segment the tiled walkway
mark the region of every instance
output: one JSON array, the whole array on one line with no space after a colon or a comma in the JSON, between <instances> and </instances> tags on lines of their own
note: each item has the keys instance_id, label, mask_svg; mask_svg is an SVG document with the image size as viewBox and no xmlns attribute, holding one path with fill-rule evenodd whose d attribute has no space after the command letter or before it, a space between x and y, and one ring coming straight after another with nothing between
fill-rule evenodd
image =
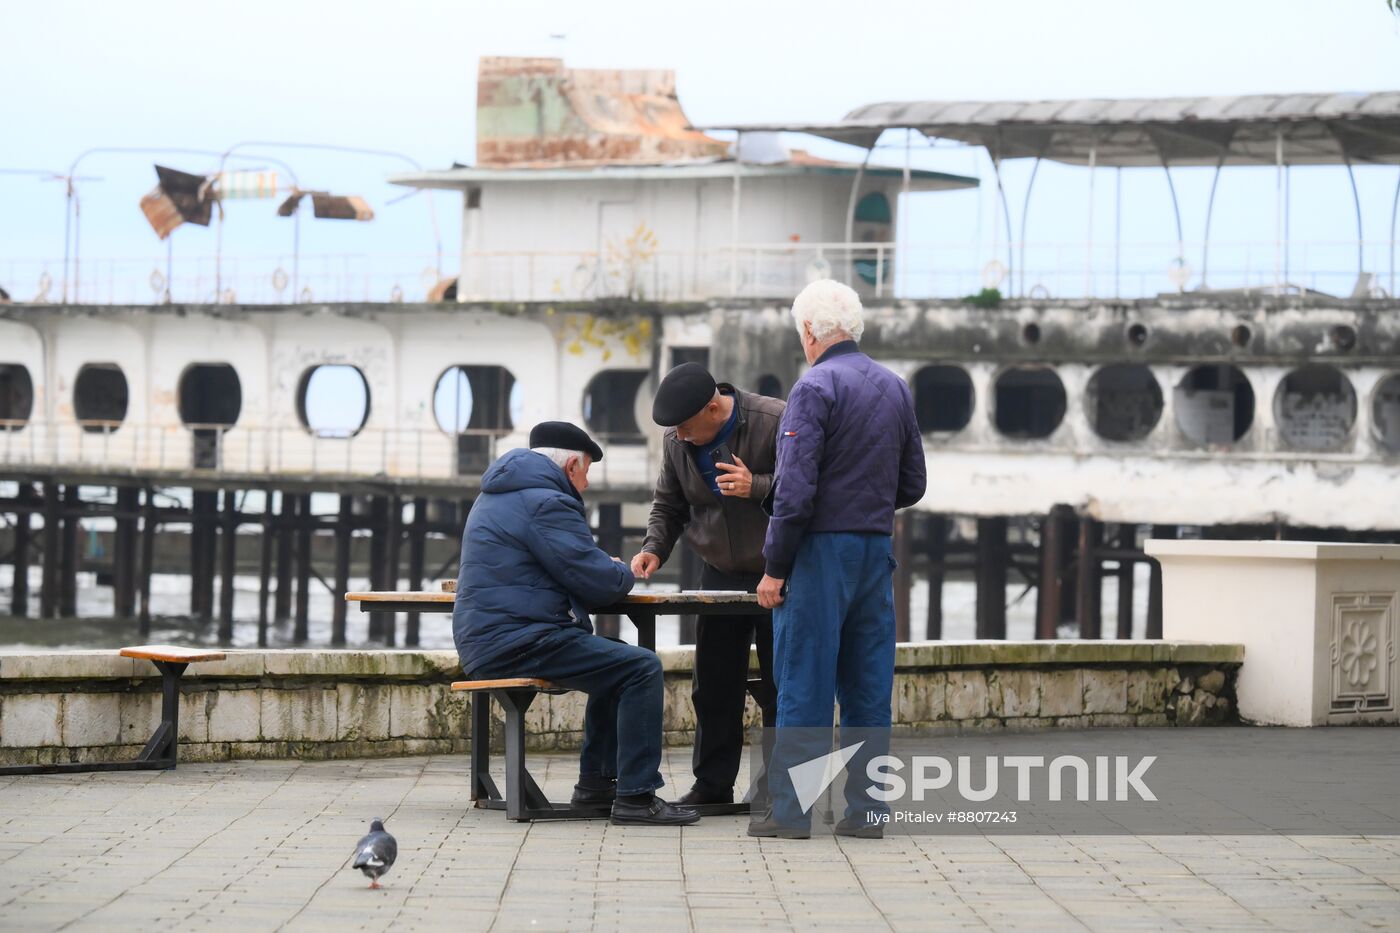
<instances>
[{"instance_id":1,"label":"tiled walkway","mask_svg":"<svg viewBox=\"0 0 1400 933\"><path fill-rule=\"evenodd\" d=\"M516 824L468 805L464 757L300 763L291 761L182 766L174 772L0 778L0 928L9 930L154 928L382 930L550 930L573 929L709 930L784 929L1271 929L1400 929L1400 837L1272 836L900 836L878 841L819 836L807 841L750 840L743 817L713 817L685 830L613 827L603 822ZM353 844L375 815L384 818L401 843L398 864L377 892L346 866ZM566 797L576 763L566 754L536 761L551 797ZM670 749L665 764L670 790L687 786L689 749Z\"/></svg>"}]
</instances>

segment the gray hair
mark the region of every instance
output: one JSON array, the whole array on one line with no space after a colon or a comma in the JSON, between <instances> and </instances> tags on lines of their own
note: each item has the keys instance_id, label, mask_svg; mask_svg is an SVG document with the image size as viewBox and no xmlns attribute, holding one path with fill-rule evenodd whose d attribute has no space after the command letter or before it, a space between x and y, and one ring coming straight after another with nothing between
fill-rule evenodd
<instances>
[{"instance_id":1,"label":"gray hair","mask_svg":"<svg viewBox=\"0 0 1400 933\"><path fill-rule=\"evenodd\" d=\"M864 329L862 304L856 292L848 286L831 279L823 279L808 284L794 300L791 311L800 337L805 323L809 325L813 336L820 344L840 335L859 342Z\"/></svg>"},{"instance_id":2,"label":"gray hair","mask_svg":"<svg viewBox=\"0 0 1400 933\"><path fill-rule=\"evenodd\" d=\"M585 452L554 447L539 447L530 449L547 457L562 469L566 467L568 459L576 457L581 463L588 456Z\"/></svg>"}]
</instances>

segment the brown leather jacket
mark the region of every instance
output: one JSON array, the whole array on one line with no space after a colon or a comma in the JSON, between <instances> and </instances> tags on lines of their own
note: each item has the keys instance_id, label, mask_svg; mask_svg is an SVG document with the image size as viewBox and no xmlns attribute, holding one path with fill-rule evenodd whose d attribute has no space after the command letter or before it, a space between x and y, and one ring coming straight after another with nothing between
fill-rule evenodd
<instances>
[{"instance_id":1,"label":"brown leather jacket","mask_svg":"<svg viewBox=\"0 0 1400 933\"><path fill-rule=\"evenodd\" d=\"M762 552L769 519L760 504L772 486L775 467L778 425L786 403L781 400L740 391L725 382L716 387L734 394L739 415L728 446L754 475L749 498L717 497L705 481L695 463L691 445L677 439L675 427L666 430L662 444L662 461L643 550L656 554L664 565L683 530L692 548L706 562L721 572L732 574L755 574L763 572L765 563Z\"/></svg>"}]
</instances>

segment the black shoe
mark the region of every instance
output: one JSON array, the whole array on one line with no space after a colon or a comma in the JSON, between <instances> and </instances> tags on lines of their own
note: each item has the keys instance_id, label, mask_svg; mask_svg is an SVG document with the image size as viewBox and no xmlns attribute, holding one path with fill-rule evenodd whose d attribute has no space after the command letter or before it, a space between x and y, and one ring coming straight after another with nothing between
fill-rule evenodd
<instances>
[{"instance_id":1,"label":"black shoe","mask_svg":"<svg viewBox=\"0 0 1400 933\"><path fill-rule=\"evenodd\" d=\"M611 807L616 799L616 780L590 779L580 781L574 788L570 803L572 807L583 809L606 809Z\"/></svg>"},{"instance_id":2,"label":"black shoe","mask_svg":"<svg viewBox=\"0 0 1400 933\"><path fill-rule=\"evenodd\" d=\"M629 802L619 799L613 802L610 822L614 825L645 825L678 826L690 825L699 821L700 815L694 810L669 803L653 795L649 803L642 804Z\"/></svg>"},{"instance_id":3,"label":"black shoe","mask_svg":"<svg viewBox=\"0 0 1400 933\"><path fill-rule=\"evenodd\" d=\"M732 786L722 791L715 791L697 782L688 792L676 801L677 805L691 807L715 804L731 804L734 800L734 792Z\"/></svg>"},{"instance_id":4,"label":"black shoe","mask_svg":"<svg viewBox=\"0 0 1400 933\"><path fill-rule=\"evenodd\" d=\"M876 823L857 821L846 818L842 818L834 827L835 834L848 837L876 839L883 838L884 823Z\"/></svg>"},{"instance_id":5,"label":"black shoe","mask_svg":"<svg viewBox=\"0 0 1400 933\"><path fill-rule=\"evenodd\" d=\"M769 815L761 819L749 823L747 834L752 837L767 838L798 839L810 839L810 827L795 826L778 823Z\"/></svg>"}]
</instances>

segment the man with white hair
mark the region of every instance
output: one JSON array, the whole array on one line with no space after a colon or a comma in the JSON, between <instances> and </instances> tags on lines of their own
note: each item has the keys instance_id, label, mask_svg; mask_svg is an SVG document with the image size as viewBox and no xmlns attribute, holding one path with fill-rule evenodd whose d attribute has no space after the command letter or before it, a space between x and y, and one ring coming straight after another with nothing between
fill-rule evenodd
<instances>
[{"instance_id":1,"label":"man with white hair","mask_svg":"<svg viewBox=\"0 0 1400 933\"><path fill-rule=\"evenodd\" d=\"M685 825L700 819L695 811L659 799L664 687L662 665L654 652L593 634L589 613L616 602L633 588L635 578L628 566L596 546L582 500L591 463L602 458L602 449L577 426L564 422L543 422L530 431L530 448L509 451L487 468L464 530L453 620L454 640L464 672L472 679L540 678L588 694L579 779L571 801L576 808L610 812L614 824Z\"/></svg>"},{"instance_id":2,"label":"man with white hair","mask_svg":"<svg viewBox=\"0 0 1400 933\"><path fill-rule=\"evenodd\" d=\"M852 745L846 730L873 730L847 763L848 780L846 813L835 829L841 835L879 837L887 807L866 797L865 764L888 742L895 649L892 536L895 510L917 504L926 489L926 463L910 390L905 381L861 352L857 344L864 330L862 306L854 290L830 279L810 283L796 298L791 309L810 370L793 386L779 428L776 480L770 499L771 515L764 548L766 572L757 590L761 605L773 609L775 678L778 686L777 741L771 774L772 811L750 825L749 835L806 838L810 833L810 808L801 807L788 768L829 750L834 704L839 701L844 745Z\"/></svg>"}]
</instances>

